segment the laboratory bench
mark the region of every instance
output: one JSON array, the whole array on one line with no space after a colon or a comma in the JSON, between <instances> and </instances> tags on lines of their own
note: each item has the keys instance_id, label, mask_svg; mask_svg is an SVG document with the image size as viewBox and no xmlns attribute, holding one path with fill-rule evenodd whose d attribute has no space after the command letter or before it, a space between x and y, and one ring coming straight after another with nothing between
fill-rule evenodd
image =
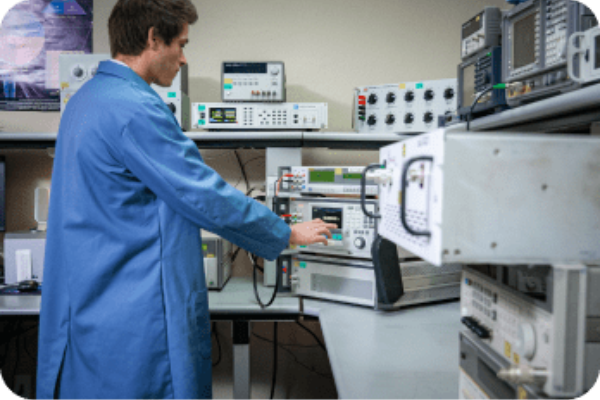
<instances>
[{"instance_id":1,"label":"laboratory bench","mask_svg":"<svg viewBox=\"0 0 600 400\"><path fill-rule=\"evenodd\" d=\"M234 398L250 398L250 323L257 321L295 321L308 316L319 319L339 398L457 398L459 377L458 334L461 327L458 301L445 302L413 306L390 312L377 311L366 307L279 294L272 306L262 310L254 297L252 277L232 277L221 291L209 291L209 310L212 320L231 320L233 345L233 388ZM0 295L0 318L31 317L39 314L40 295ZM273 288L265 287L259 282L259 293L264 303L270 298Z\"/></svg>"}]
</instances>

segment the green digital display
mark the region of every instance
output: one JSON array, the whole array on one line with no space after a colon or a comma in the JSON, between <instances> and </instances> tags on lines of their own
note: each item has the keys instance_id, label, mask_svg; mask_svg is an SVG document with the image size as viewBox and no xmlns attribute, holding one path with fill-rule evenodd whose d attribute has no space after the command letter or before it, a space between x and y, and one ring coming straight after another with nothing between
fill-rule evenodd
<instances>
[{"instance_id":1,"label":"green digital display","mask_svg":"<svg viewBox=\"0 0 600 400\"><path fill-rule=\"evenodd\" d=\"M358 173L346 173L348 174L343 174L343 179L348 180L359 180L362 178L362 174Z\"/></svg>"},{"instance_id":2,"label":"green digital display","mask_svg":"<svg viewBox=\"0 0 600 400\"><path fill-rule=\"evenodd\" d=\"M310 171L309 174L309 182L312 183L334 183L335 181L335 171Z\"/></svg>"}]
</instances>

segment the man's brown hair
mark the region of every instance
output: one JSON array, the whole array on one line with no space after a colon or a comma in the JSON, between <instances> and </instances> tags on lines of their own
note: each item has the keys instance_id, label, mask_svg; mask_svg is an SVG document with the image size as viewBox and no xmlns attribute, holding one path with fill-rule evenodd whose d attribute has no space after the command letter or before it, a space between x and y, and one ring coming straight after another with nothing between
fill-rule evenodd
<instances>
[{"instance_id":1,"label":"man's brown hair","mask_svg":"<svg viewBox=\"0 0 600 400\"><path fill-rule=\"evenodd\" d=\"M198 17L196 9L190 0L119 0L112 10L108 23L111 54L113 58L118 54L134 56L140 55L147 46L149 28L154 27L154 34L162 39L168 47L172 41L181 34L183 27L186 22L191 25L197 21Z\"/></svg>"}]
</instances>

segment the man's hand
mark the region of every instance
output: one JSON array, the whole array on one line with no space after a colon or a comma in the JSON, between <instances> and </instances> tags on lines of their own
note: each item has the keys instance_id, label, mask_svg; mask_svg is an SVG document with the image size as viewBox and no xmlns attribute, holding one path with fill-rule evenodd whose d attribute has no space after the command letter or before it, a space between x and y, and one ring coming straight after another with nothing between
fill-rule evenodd
<instances>
[{"instance_id":1,"label":"man's hand","mask_svg":"<svg viewBox=\"0 0 600 400\"><path fill-rule=\"evenodd\" d=\"M329 229L336 229L338 225L329 223L330 224L325 223L320 219L314 219L314 220L293 225L291 228L290 245L308 245L318 243L323 243L327 246L327 239L324 235L331 239L332 235Z\"/></svg>"}]
</instances>

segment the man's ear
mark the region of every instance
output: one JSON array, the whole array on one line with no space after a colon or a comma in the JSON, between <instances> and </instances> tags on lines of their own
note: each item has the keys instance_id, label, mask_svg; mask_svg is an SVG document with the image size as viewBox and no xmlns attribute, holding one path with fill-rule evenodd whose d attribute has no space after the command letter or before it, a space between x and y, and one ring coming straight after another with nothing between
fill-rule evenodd
<instances>
[{"instance_id":1,"label":"man's ear","mask_svg":"<svg viewBox=\"0 0 600 400\"><path fill-rule=\"evenodd\" d=\"M158 50L158 42L159 38L155 35L155 29L154 27L150 27L148 32L148 36L147 47L153 50Z\"/></svg>"}]
</instances>

